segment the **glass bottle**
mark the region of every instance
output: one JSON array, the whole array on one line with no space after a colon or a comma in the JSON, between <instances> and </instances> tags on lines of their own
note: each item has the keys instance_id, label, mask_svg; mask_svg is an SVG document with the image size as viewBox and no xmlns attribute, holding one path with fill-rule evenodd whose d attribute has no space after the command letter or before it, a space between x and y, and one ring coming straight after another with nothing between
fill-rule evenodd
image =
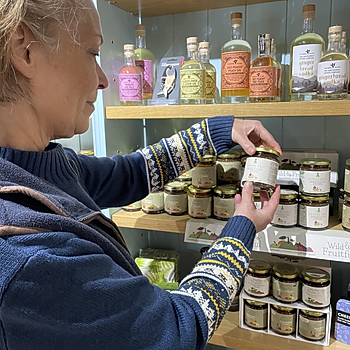
<instances>
[{"instance_id":1,"label":"glass bottle","mask_svg":"<svg viewBox=\"0 0 350 350\"><path fill-rule=\"evenodd\" d=\"M118 81L119 79L119 97L121 105L129 105L131 106L142 105L142 74L140 69L135 65L134 50L134 45L126 44L124 47L124 65L119 72Z\"/></svg>"},{"instance_id":2,"label":"glass bottle","mask_svg":"<svg viewBox=\"0 0 350 350\"><path fill-rule=\"evenodd\" d=\"M321 59L318 66L318 84L317 95L318 99L346 99L348 90L348 75L349 65L348 56L341 50L341 44L342 26L333 26L329 28L328 41L328 49Z\"/></svg>"},{"instance_id":3,"label":"glass bottle","mask_svg":"<svg viewBox=\"0 0 350 350\"><path fill-rule=\"evenodd\" d=\"M295 39L291 44L290 53L289 93L291 101L309 101L317 99L317 76L318 64L323 54L325 47L325 43L322 37L314 32L315 5L305 5L303 8L303 21L302 34Z\"/></svg>"},{"instance_id":4,"label":"glass bottle","mask_svg":"<svg viewBox=\"0 0 350 350\"><path fill-rule=\"evenodd\" d=\"M277 70L278 64L270 55L270 34L260 34L258 37L258 49L259 57L254 60L251 65L249 83L250 81L250 102L268 102L279 101L279 97L277 97L277 88L278 74Z\"/></svg>"},{"instance_id":5,"label":"glass bottle","mask_svg":"<svg viewBox=\"0 0 350 350\"><path fill-rule=\"evenodd\" d=\"M152 99L153 94L154 82L155 62L155 58L152 52L146 48L146 33L144 25L137 25L135 33L136 37L135 62L136 66L140 69L143 75L143 99L146 103L148 99Z\"/></svg>"},{"instance_id":6,"label":"glass bottle","mask_svg":"<svg viewBox=\"0 0 350 350\"><path fill-rule=\"evenodd\" d=\"M181 104L206 104L206 72L204 64L199 61L198 52L198 37L188 37L187 40L187 59L181 68L180 73Z\"/></svg>"},{"instance_id":7,"label":"glass bottle","mask_svg":"<svg viewBox=\"0 0 350 350\"><path fill-rule=\"evenodd\" d=\"M282 88L282 69L281 65L277 60L277 46L274 38L271 38L270 45L271 57L276 61L277 65L277 90L276 94L279 102L281 100Z\"/></svg>"},{"instance_id":8,"label":"glass bottle","mask_svg":"<svg viewBox=\"0 0 350 350\"><path fill-rule=\"evenodd\" d=\"M342 31L341 44L341 48L344 53L347 54L347 35L346 31Z\"/></svg>"},{"instance_id":9,"label":"glass bottle","mask_svg":"<svg viewBox=\"0 0 350 350\"><path fill-rule=\"evenodd\" d=\"M242 25L242 12L231 13L232 39L225 44L224 45L221 50L222 65L221 76L221 103L244 103L249 102L249 72L251 60L251 47L249 43L242 39L241 29Z\"/></svg>"},{"instance_id":10,"label":"glass bottle","mask_svg":"<svg viewBox=\"0 0 350 350\"><path fill-rule=\"evenodd\" d=\"M216 70L214 66L209 62L210 58L210 46L209 42L203 42L199 43L199 55L200 63L201 61L204 65L206 69L206 104L212 104L216 103Z\"/></svg>"}]
</instances>

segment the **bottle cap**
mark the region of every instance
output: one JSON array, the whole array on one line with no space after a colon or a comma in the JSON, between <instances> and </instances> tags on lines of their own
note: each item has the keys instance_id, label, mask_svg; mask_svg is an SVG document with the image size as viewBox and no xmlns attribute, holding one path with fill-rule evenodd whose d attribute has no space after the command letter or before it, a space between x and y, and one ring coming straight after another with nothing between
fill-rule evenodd
<instances>
[{"instance_id":1,"label":"bottle cap","mask_svg":"<svg viewBox=\"0 0 350 350\"><path fill-rule=\"evenodd\" d=\"M265 40L270 40L270 34L265 34Z\"/></svg>"},{"instance_id":2,"label":"bottle cap","mask_svg":"<svg viewBox=\"0 0 350 350\"><path fill-rule=\"evenodd\" d=\"M134 45L130 44L125 44L124 47L124 51L129 50L134 50Z\"/></svg>"},{"instance_id":3,"label":"bottle cap","mask_svg":"<svg viewBox=\"0 0 350 350\"><path fill-rule=\"evenodd\" d=\"M334 33L338 34L342 33L342 26L333 26L329 27L329 34L336 34Z\"/></svg>"},{"instance_id":4,"label":"bottle cap","mask_svg":"<svg viewBox=\"0 0 350 350\"><path fill-rule=\"evenodd\" d=\"M210 48L210 43L208 42L200 42L199 44L199 48L208 49Z\"/></svg>"},{"instance_id":5,"label":"bottle cap","mask_svg":"<svg viewBox=\"0 0 350 350\"><path fill-rule=\"evenodd\" d=\"M316 6L313 4L309 4L311 5L307 5L303 6L303 19L314 19L315 15L315 10Z\"/></svg>"},{"instance_id":6,"label":"bottle cap","mask_svg":"<svg viewBox=\"0 0 350 350\"><path fill-rule=\"evenodd\" d=\"M190 44L198 44L198 38L196 37L188 37L186 43L187 41L187 45Z\"/></svg>"},{"instance_id":7,"label":"bottle cap","mask_svg":"<svg viewBox=\"0 0 350 350\"><path fill-rule=\"evenodd\" d=\"M143 25L136 25L136 29L135 33L137 37L145 37L145 26Z\"/></svg>"},{"instance_id":8,"label":"bottle cap","mask_svg":"<svg viewBox=\"0 0 350 350\"><path fill-rule=\"evenodd\" d=\"M232 27L234 27L241 26L242 24L242 13L240 12L236 12L231 14L231 23Z\"/></svg>"}]
</instances>

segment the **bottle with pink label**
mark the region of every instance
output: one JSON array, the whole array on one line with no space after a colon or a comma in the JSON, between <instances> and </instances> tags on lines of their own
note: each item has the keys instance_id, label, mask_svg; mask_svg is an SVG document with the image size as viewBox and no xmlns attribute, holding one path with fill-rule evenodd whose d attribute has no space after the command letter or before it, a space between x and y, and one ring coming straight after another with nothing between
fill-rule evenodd
<instances>
[{"instance_id":1,"label":"bottle with pink label","mask_svg":"<svg viewBox=\"0 0 350 350\"><path fill-rule=\"evenodd\" d=\"M127 44L124 47L124 59L125 65L121 69L119 73L119 97L121 105L132 105L130 106L142 105L142 101L143 81L141 70L135 65L134 46L135 45Z\"/></svg>"}]
</instances>

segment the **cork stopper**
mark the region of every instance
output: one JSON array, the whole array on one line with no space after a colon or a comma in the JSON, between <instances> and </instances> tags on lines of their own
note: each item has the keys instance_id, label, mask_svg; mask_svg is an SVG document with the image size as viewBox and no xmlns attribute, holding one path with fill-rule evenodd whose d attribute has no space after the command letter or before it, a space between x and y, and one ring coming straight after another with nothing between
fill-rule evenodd
<instances>
[{"instance_id":1,"label":"cork stopper","mask_svg":"<svg viewBox=\"0 0 350 350\"><path fill-rule=\"evenodd\" d=\"M131 51L132 50L133 52L134 48L134 45L132 44L125 44L124 47L124 51Z\"/></svg>"},{"instance_id":2,"label":"cork stopper","mask_svg":"<svg viewBox=\"0 0 350 350\"><path fill-rule=\"evenodd\" d=\"M198 38L196 37L188 37L186 43L187 41L187 45L192 45L190 44L194 45L192 44L198 44Z\"/></svg>"},{"instance_id":3,"label":"cork stopper","mask_svg":"<svg viewBox=\"0 0 350 350\"><path fill-rule=\"evenodd\" d=\"M342 39L346 39L347 37L346 31L343 31L342 34Z\"/></svg>"},{"instance_id":4,"label":"cork stopper","mask_svg":"<svg viewBox=\"0 0 350 350\"><path fill-rule=\"evenodd\" d=\"M268 41L269 41L271 36L269 35L271 34L265 34L265 40Z\"/></svg>"},{"instance_id":5,"label":"cork stopper","mask_svg":"<svg viewBox=\"0 0 350 350\"><path fill-rule=\"evenodd\" d=\"M303 6L303 19L314 19L315 15L315 10L316 6L314 4L311 4Z\"/></svg>"},{"instance_id":6,"label":"cork stopper","mask_svg":"<svg viewBox=\"0 0 350 350\"><path fill-rule=\"evenodd\" d=\"M232 27L240 27L242 24L242 13L240 12L235 12L231 14L231 23Z\"/></svg>"},{"instance_id":7,"label":"cork stopper","mask_svg":"<svg viewBox=\"0 0 350 350\"><path fill-rule=\"evenodd\" d=\"M342 32L342 26L333 26L329 27L329 34L341 34Z\"/></svg>"},{"instance_id":8,"label":"cork stopper","mask_svg":"<svg viewBox=\"0 0 350 350\"><path fill-rule=\"evenodd\" d=\"M135 33L137 37L145 37L145 26L143 25L136 25L136 28Z\"/></svg>"},{"instance_id":9,"label":"cork stopper","mask_svg":"<svg viewBox=\"0 0 350 350\"><path fill-rule=\"evenodd\" d=\"M210 47L210 43L208 42L200 42L199 45L199 49L209 49Z\"/></svg>"}]
</instances>

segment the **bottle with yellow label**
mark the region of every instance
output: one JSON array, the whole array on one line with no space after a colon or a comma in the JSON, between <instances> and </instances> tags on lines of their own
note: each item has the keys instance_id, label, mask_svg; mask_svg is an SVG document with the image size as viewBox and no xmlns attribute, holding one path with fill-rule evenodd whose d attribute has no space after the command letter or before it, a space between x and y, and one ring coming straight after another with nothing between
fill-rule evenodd
<instances>
[{"instance_id":1,"label":"bottle with yellow label","mask_svg":"<svg viewBox=\"0 0 350 350\"><path fill-rule=\"evenodd\" d=\"M206 70L204 64L199 61L198 52L198 37L188 37L187 40L187 60L181 68L180 73L181 104L206 104Z\"/></svg>"},{"instance_id":2,"label":"bottle with yellow label","mask_svg":"<svg viewBox=\"0 0 350 350\"><path fill-rule=\"evenodd\" d=\"M216 103L216 70L214 66L209 62L210 60L210 46L209 42L203 42L199 43L199 55L200 63L201 61L204 65L206 69L206 104L212 104Z\"/></svg>"}]
</instances>

